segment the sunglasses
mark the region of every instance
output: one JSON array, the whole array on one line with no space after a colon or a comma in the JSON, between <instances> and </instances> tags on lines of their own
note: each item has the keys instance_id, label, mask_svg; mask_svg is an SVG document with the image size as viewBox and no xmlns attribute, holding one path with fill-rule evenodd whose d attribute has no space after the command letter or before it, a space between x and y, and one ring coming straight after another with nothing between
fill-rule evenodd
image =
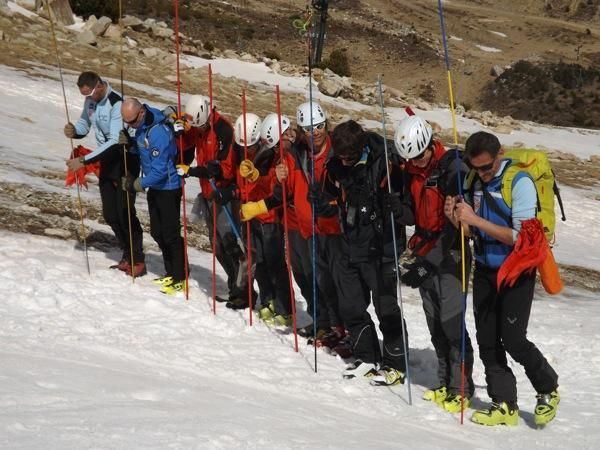
<instances>
[{"instance_id":1,"label":"sunglasses","mask_svg":"<svg viewBox=\"0 0 600 450\"><path fill-rule=\"evenodd\" d=\"M323 122L312 126L301 127L304 132L308 133L313 131L314 130L321 130L325 128L326 124L327 123Z\"/></svg>"},{"instance_id":2,"label":"sunglasses","mask_svg":"<svg viewBox=\"0 0 600 450\"><path fill-rule=\"evenodd\" d=\"M340 160L346 162L353 162L357 160L358 158L355 156L348 156L339 155L335 156Z\"/></svg>"},{"instance_id":3,"label":"sunglasses","mask_svg":"<svg viewBox=\"0 0 600 450\"><path fill-rule=\"evenodd\" d=\"M134 117L132 120L127 120L123 119L124 123L129 124L127 125L132 125L136 123L139 117L141 112L142 112L142 107Z\"/></svg>"},{"instance_id":4,"label":"sunglasses","mask_svg":"<svg viewBox=\"0 0 600 450\"><path fill-rule=\"evenodd\" d=\"M495 163L496 158L494 158L494 160L488 164L483 165L479 166L475 166L469 162L468 161L468 166L472 169L477 172L485 172L490 171L493 167Z\"/></svg>"}]
</instances>

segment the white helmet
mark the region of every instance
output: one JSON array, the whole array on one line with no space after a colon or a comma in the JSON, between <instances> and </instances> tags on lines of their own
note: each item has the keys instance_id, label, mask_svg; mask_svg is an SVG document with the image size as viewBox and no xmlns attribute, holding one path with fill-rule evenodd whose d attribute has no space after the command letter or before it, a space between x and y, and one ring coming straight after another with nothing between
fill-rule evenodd
<instances>
[{"instance_id":1,"label":"white helmet","mask_svg":"<svg viewBox=\"0 0 600 450\"><path fill-rule=\"evenodd\" d=\"M255 113L246 113L246 146L250 146L255 144L259 141L260 137L261 120ZM235 141L239 146L244 146L244 115L242 114L236 119L234 127L235 133Z\"/></svg>"},{"instance_id":2,"label":"white helmet","mask_svg":"<svg viewBox=\"0 0 600 450\"><path fill-rule=\"evenodd\" d=\"M425 151L431 142L432 136L432 126L419 116L413 115L405 118L400 122L396 130L394 138L395 146L401 157L407 159L411 159L419 156Z\"/></svg>"},{"instance_id":3,"label":"white helmet","mask_svg":"<svg viewBox=\"0 0 600 450\"><path fill-rule=\"evenodd\" d=\"M189 98L184 108L184 113L192 117L190 124L195 127L199 127L205 125L208 120L210 113L210 100L208 97L201 95L193 95L189 97Z\"/></svg>"},{"instance_id":4,"label":"white helmet","mask_svg":"<svg viewBox=\"0 0 600 450\"><path fill-rule=\"evenodd\" d=\"M298 126L303 127L307 127L311 125L311 102L306 102L297 107L297 122ZM326 113L322 108L319 103L312 101L312 125L316 125L325 122L327 119Z\"/></svg>"},{"instance_id":5,"label":"white helmet","mask_svg":"<svg viewBox=\"0 0 600 450\"><path fill-rule=\"evenodd\" d=\"M271 148L278 144L280 135L278 116L276 113L271 113L266 116L262 122L260 133L260 137L267 142L266 148ZM281 115L281 132L282 134L289 128L291 123L288 117Z\"/></svg>"}]
</instances>

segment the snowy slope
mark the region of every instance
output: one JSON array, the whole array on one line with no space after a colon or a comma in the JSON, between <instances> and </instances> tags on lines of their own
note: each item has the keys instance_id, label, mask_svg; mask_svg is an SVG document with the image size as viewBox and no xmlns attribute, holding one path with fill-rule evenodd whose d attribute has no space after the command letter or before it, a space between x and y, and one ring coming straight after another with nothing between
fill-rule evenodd
<instances>
[{"instance_id":1,"label":"snowy slope","mask_svg":"<svg viewBox=\"0 0 600 450\"><path fill-rule=\"evenodd\" d=\"M532 429L534 394L520 367L515 367L520 389L521 426L516 429L486 429L467 423L461 427L456 417L420 400L421 392L433 382L434 358L417 292L403 289L410 338L413 406L408 406L406 387L387 389L341 380L342 361L320 352L318 374L313 374L313 352L301 340L300 353L294 354L291 336L258 323L248 328L247 315L219 308L215 317L209 306L211 256L190 248L192 275L190 299L163 297L149 279L161 273L160 255L149 247L148 261L151 274L132 284L130 279L106 268L119 256L89 249L92 277L87 275L82 251L74 243L0 231L0 448L373 448L441 448L520 448L545 447L594 448L600 437L596 387L600 381L600 305L591 293L567 289L562 296L550 298L538 292L530 327L530 338L539 345L559 373L563 399L557 420L544 431ZM40 190L63 192L62 181L39 177L39 171L62 171L69 149L61 130L65 122L60 83L0 65L0 179L5 182L30 183ZM600 269L600 237L597 224L600 212L589 191L564 189L572 219L559 227L558 260ZM582 150L581 156L598 151L599 133L580 134L570 130L557 130L553 148L571 147ZM72 74L66 74L67 97L72 120L83 105ZM487 402L481 364L476 362L477 407ZM536 136L554 131L534 129L528 137L534 143ZM99 199L95 183L83 196ZM473 330L470 308L467 325ZM191 199L195 184L189 183ZM434 111L440 118L448 112Z\"/></svg>"}]
</instances>

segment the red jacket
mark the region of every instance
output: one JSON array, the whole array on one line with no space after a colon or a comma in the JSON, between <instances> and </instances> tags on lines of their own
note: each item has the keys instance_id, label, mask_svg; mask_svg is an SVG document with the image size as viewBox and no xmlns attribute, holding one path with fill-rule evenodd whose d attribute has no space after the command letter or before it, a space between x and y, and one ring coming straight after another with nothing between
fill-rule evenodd
<instances>
[{"instance_id":1,"label":"red jacket","mask_svg":"<svg viewBox=\"0 0 600 450\"><path fill-rule=\"evenodd\" d=\"M428 165L424 168L419 168L413 165L410 160L405 164L406 171L411 175L410 184L410 191L414 208L415 222L415 233L408 242L408 248L414 251L417 255L422 256L426 255L435 244L438 237L445 223L444 206L444 196L441 190L438 186L427 186L427 181L431 176L433 171L438 168L440 160L446 152L444 146L438 141L434 141L434 151L431 159Z\"/></svg>"},{"instance_id":2,"label":"red jacket","mask_svg":"<svg viewBox=\"0 0 600 450\"><path fill-rule=\"evenodd\" d=\"M215 110L212 115L211 120L212 126L206 130L194 127L184 134L184 150L195 145L196 153L196 162L197 166L206 166L209 161L218 160L223 174L222 179L216 181L216 185L220 188L226 187L234 181L236 177L235 170L235 156L232 150L233 134L233 128L229 121L222 116ZM213 190L208 179L204 178L199 178L202 196L207 199L211 196Z\"/></svg>"},{"instance_id":3,"label":"red jacket","mask_svg":"<svg viewBox=\"0 0 600 450\"><path fill-rule=\"evenodd\" d=\"M311 204L308 200L310 173L310 150L308 146L301 146L295 153L289 152L285 154L285 162L288 168L288 177L285 181L288 198L291 197L297 222L297 228L305 240L312 235L312 209ZM316 182L322 184L326 178L326 163L330 157L331 149L330 137L327 137L324 149L317 154L314 159L314 174ZM315 226L316 234L323 235L340 234L341 230L338 216L332 217L317 217Z\"/></svg>"},{"instance_id":4,"label":"red jacket","mask_svg":"<svg viewBox=\"0 0 600 450\"><path fill-rule=\"evenodd\" d=\"M279 162L279 154L275 155L273 149L269 149L255 154L248 153L248 157L255 165L261 175L255 182L251 182L241 177L239 170L239 163L236 167L236 177L240 198L242 202L253 201L258 201L270 197L273 193L274 180L276 179L275 172L275 167ZM279 216L278 209L273 209L264 214L260 215L255 218L262 223L275 223L279 222ZM243 160L243 156L237 159Z\"/></svg>"}]
</instances>

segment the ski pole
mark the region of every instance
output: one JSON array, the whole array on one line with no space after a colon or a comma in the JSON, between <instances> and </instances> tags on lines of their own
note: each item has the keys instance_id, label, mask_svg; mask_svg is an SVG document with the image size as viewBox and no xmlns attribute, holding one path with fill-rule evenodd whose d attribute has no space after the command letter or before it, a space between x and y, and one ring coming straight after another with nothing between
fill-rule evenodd
<instances>
[{"instance_id":1,"label":"ski pole","mask_svg":"<svg viewBox=\"0 0 600 450\"><path fill-rule=\"evenodd\" d=\"M298 341L295 298L293 284L293 280L289 240L288 215L287 203L286 182L281 183L282 188L283 206L284 243L285 257L287 266L290 294L290 300L292 315L292 322L294 337L294 346L295 352L298 352ZM280 160L283 164L284 159L283 134L282 128L281 107L279 85L276 85L276 102L278 121L279 144Z\"/></svg>"},{"instance_id":2,"label":"ski pole","mask_svg":"<svg viewBox=\"0 0 600 450\"><path fill-rule=\"evenodd\" d=\"M466 268L466 261L465 238L464 228L461 222L460 227L461 251L461 262L462 300L461 346L461 414L460 423L464 424L465 375L466 332L466 305L467 291ZM458 138L451 73L443 9L442 1L438 0L438 9L444 52L444 56L447 73L450 106L452 121L454 143L455 147L458 145ZM458 191L462 199L462 182L460 174L461 170L457 170ZM460 164L459 149L455 148L456 154L457 163Z\"/></svg>"},{"instance_id":3,"label":"ski pole","mask_svg":"<svg viewBox=\"0 0 600 450\"><path fill-rule=\"evenodd\" d=\"M317 347L316 339L317 333L317 276L316 253L316 225L315 204L313 199L311 202L312 250L312 257L313 311L313 324L314 346L314 358L315 374L318 370ZM313 110L312 106L313 102L312 81L312 54L311 43L313 28L310 22L307 31L308 64L309 98L310 110L311 142L310 151L314 152L314 136L312 131L313 123ZM312 185L315 181L315 176L314 157L310 156L310 181ZM311 20L311 15L308 20Z\"/></svg>"},{"instance_id":4,"label":"ski pole","mask_svg":"<svg viewBox=\"0 0 600 450\"><path fill-rule=\"evenodd\" d=\"M225 213L229 223L236 238L236 240L243 254L246 255L245 246L240 232L235 222L232 214L227 205L222 205L222 209L223 209ZM210 185L217 194L222 195L216 184L213 178L209 178Z\"/></svg>"},{"instance_id":5,"label":"ski pole","mask_svg":"<svg viewBox=\"0 0 600 450\"><path fill-rule=\"evenodd\" d=\"M398 300L401 316L403 340L404 359L405 359L408 400L409 405L412 405L411 384L410 370L408 353L406 328L404 319L405 315L403 306L403 302L399 269L399 262L395 224L394 215L391 211L390 216L393 243L394 249L394 260L396 271L396 293ZM391 194L392 190L390 180L390 174L386 127L384 103L381 74L378 77L378 87L381 110L384 147L384 152L386 164L386 170L388 193Z\"/></svg>"},{"instance_id":6,"label":"ski pole","mask_svg":"<svg viewBox=\"0 0 600 450\"><path fill-rule=\"evenodd\" d=\"M184 243L183 246L184 270L186 283L185 284L185 295L187 301L189 298L189 271L188 262L187 239L187 223L186 202L185 183L183 177L181 180L182 195L183 229L183 239ZM179 32L179 0L174 0L175 10L175 34L176 56L176 71L177 93L177 116L181 118L181 93L180 70L180 55ZM181 134L178 138L178 147L180 155L180 164L184 164L183 136Z\"/></svg>"},{"instance_id":7,"label":"ski pole","mask_svg":"<svg viewBox=\"0 0 600 450\"><path fill-rule=\"evenodd\" d=\"M217 209L216 202L212 201L212 221L213 225L212 238L212 287L213 309L213 314L216 314L216 256L217 234ZM209 100L210 114L209 112L210 127L214 131L213 97L212 76L212 65L208 64L208 78Z\"/></svg>"},{"instance_id":8,"label":"ski pole","mask_svg":"<svg viewBox=\"0 0 600 450\"><path fill-rule=\"evenodd\" d=\"M248 289L249 321L249 325L252 326L253 322L252 309L253 311L252 300L252 292L253 288L251 262L251 230L250 221L246 221L247 243L247 259L248 265L247 269ZM247 133L246 112L246 92L244 88L242 91L242 115L243 121L244 155L244 159L248 159ZM246 188L244 191L245 201L248 201L248 193ZM243 186L245 187L247 182L244 179Z\"/></svg>"},{"instance_id":9,"label":"ski pole","mask_svg":"<svg viewBox=\"0 0 600 450\"><path fill-rule=\"evenodd\" d=\"M53 40L53 44L56 55L57 65L59 72L61 84L67 122L70 123L69 113L67 103L64 79L62 69L55 30L53 17L50 8L48 0L45 0L45 4L48 15L50 28ZM83 210L81 198L79 178L77 171L74 171L76 182L77 197L81 228L80 232L84 247L84 251L86 262L86 267L89 275L91 275L88 252L87 245L86 229L84 223ZM72 138L69 138L71 149L70 159L74 158L74 147Z\"/></svg>"},{"instance_id":10,"label":"ski pole","mask_svg":"<svg viewBox=\"0 0 600 450\"><path fill-rule=\"evenodd\" d=\"M128 229L129 237L130 255L131 269L132 283L135 283L135 264L133 247L132 226L131 214L130 195L128 192L123 192L126 198L126 202L128 219ZM124 64L123 47L122 0L119 0L119 20L120 42L120 86L122 98L124 99ZM124 174L126 177L128 173L127 154L127 150L124 144L122 150L123 154Z\"/></svg>"}]
</instances>

